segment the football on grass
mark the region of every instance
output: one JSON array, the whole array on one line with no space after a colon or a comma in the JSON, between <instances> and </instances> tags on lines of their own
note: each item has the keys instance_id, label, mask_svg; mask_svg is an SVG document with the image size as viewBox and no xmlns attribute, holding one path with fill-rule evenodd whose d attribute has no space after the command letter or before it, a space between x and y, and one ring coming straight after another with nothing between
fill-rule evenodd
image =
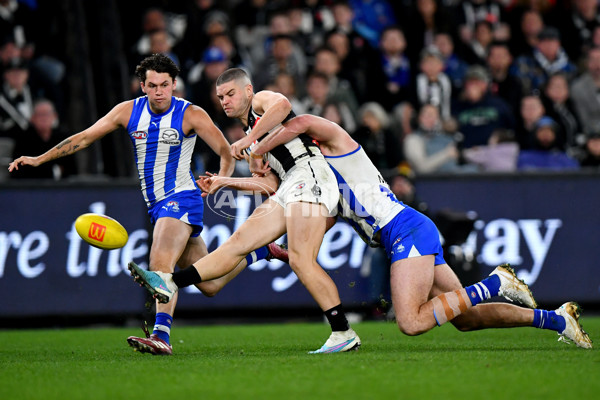
<instances>
[{"instance_id":1,"label":"football on grass","mask_svg":"<svg viewBox=\"0 0 600 400\"><path fill-rule=\"evenodd\" d=\"M128 240L128 234L125 228L119 222L112 218L105 215L93 213L88 213L80 216L76 219L75 224L76 231L83 240L95 247L108 250L120 248L126 244Z\"/></svg>"}]
</instances>

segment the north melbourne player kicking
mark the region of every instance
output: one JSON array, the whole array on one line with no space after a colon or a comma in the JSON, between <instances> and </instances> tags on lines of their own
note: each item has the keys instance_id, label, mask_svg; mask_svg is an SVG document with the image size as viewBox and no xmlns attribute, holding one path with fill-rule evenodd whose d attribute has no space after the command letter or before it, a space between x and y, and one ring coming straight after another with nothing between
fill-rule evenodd
<instances>
[{"instance_id":1,"label":"north melbourne player kicking","mask_svg":"<svg viewBox=\"0 0 600 400\"><path fill-rule=\"evenodd\" d=\"M205 111L183 99L173 96L179 69L167 56L155 54L146 58L137 66L136 71L144 96L118 104L107 114L90 127L68 138L47 152L37 157L19 157L10 164L9 171L25 166L37 166L54 159L72 154L89 146L109 133L119 128L126 128L134 148L142 191L154 229L149 261L150 268L157 271L172 272L176 264L184 268L209 253L200 234L203 228L203 203L200 190L195 183L190 167L196 137L201 137L220 158L219 176L230 176L234 168L234 161L230 154L230 145ZM129 345L140 351L158 355L171 355L170 333L177 296L174 296L167 304L157 303L155 325L151 335L148 331L145 338L132 336L128 338ZM217 280L196 285L205 295L213 295L245 266L246 261L242 259L242 265L229 275ZM265 259L268 253L266 248L262 248L261 253Z\"/></svg>"}]
</instances>

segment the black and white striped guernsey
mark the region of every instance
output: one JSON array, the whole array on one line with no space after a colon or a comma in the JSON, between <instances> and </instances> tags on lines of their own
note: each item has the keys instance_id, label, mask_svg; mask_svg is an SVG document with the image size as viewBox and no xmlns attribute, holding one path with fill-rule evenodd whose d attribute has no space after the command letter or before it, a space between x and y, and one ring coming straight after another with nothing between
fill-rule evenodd
<instances>
[{"instance_id":1,"label":"black and white striped guernsey","mask_svg":"<svg viewBox=\"0 0 600 400\"><path fill-rule=\"evenodd\" d=\"M296 165L312 157L323 157L319 148L312 138L305 134L302 134L284 144L278 146L267 153L267 159L271 168L278 176L280 180L284 179L286 174ZM262 116L256 113L251 106L248 116L248 125L245 129L246 135L250 134L251 130ZM295 117L295 114L292 110L282 122L283 123ZM280 127L281 123L261 137L256 141L259 142L272 131ZM254 144L249 147L252 149Z\"/></svg>"}]
</instances>

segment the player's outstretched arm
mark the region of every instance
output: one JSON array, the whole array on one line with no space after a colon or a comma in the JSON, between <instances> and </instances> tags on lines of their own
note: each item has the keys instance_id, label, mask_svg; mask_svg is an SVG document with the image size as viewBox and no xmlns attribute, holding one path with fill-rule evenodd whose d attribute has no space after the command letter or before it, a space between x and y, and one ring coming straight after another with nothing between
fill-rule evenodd
<instances>
[{"instance_id":1,"label":"player's outstretched arm","mask_svg":"<svg viewBox=\"0 0 600 400\"><path fill-rule=\"evenodd\" d=\"M215 125L213 121L206 111L199 107L192 105L186 110L184 124L184 132L194 131L214 152L220 156L220 169L218 173L219 176L232 176L235 166L235 161L230 153L230 147L229 143L219 128ZM189 124L190 129L186 129L186 124Z\"/></svg>"},{"instance_id":2,"label":"player's outstretched arm","mask_svg":"<svg viewBox=\"0 0 600 400\"><path fill-rule=\"evenodd\" d=\"M120 127L125 126L131 112L132 102L128 101L115 106L110 112L100 119L93 125L85 130L71 136L67 138L60 143L43 154L35 157L25 156L21 156L10 163L8 168L9 172L20 169L18 167L27 165L35 167L58 158L70 155L91 145L92 143Z\"/></svg>"},{"instance_id":3,"label":"player's outstretched arm","mask_svg":"<svg viewBox=\"0 0 600 400\"><path fill-rule=\"evenodd\" d=\"M247 136L237 141L231 145L231 154L238 159L244 159L243 151L250 146L250 145L283 121L289 114L293 110L290 101L282 94L275 92L264 90L255 94L252 101L252 106L257 113L262 114L262 116L255 125Z\"/></svg>"},{"instance_id":4,"label":"player's outstretched arm","mask_svg":"<svg viewBox=\"0 0 600 400\"><path fill-rule=\"evenodd\" d=\"M272 173L268 173L263 176L259 176L255 175L251 177L224 177L209 173L207 173L206 176L202 176L196 181L203 192L203 196L209 194L213 194L220 189L225 187L241 191L256 192L266 195L271 195L278 189L279 181L276 175Z\"/></svg>"},{"instance_id":5,"label":"player's outstretched arm","mask_svg":"<svg viewBox=\"0 0 600 400\"><path fill-rule=\"evenodd\" d=\"M328 153L345 153L356 149L357 144L343 128L333 122L318 116L303 114L296 117L286 122L283 127L272 132L264 138L253 148L252 153L256 155L262 155L276 147L289 141L301 134L305 134L318 141L320 146L329 150Z\"/></svg>"}]
</instances>

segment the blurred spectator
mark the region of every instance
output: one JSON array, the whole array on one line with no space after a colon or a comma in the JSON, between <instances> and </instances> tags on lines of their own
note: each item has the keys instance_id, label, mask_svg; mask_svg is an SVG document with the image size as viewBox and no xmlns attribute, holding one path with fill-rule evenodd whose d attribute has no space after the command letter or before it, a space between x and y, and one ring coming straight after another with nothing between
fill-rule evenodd
<instances>
[{"instance_id":1,"label":"blurred spectator","mask_svg":"<svg viewBox=\"0 0 600 400\"><path fill-rule=\"evenodd\" d=\"M474 64L485 65L488 53L488 46L492 43L493 39L492 24L486 21L478 21L475 26L475 30L472 38L466 45L464 57L469 64Z\"/></svg>"},{"instance_id":2,"label":"blurred spectator","mask_svg":"<svg viewBox=\"0 0 600 400\"><path fill-rule=\"evenodd\" d=\"M358 102L349 82L339 76L341 69L341 63L335 51L329 47L323 46L316 51L313 71L325 74L328 78L330 90L328 99L339 104L344 103L354 116L358 111Z\"/></svg>"},{"instance_id":3,"label":"blurred spectator","mask_svg":"<svg viewBox=\"0 0 600 400\"><path fill-rule=\"evenodd\" d=\"M229 68L230 64L224 52L219 47L210 47L204 51L201 61L191 69L187 80L188 86L189 100L193 103L203 108L214 119L223 112L220 104L215 104L213 97L216 90L215 83L217 79L223 72Z\"/></svg>"},{"instance_id":4,"label":"blurred spectator","mask_svg":"<svg viewBox=\"0 0 600 400\"><path fill-rule=\"evenodd\" d=\"M588 135L586 141L585 146L580 158L580 163L581 167L590 168L594 168L598 169L600 166L600 132L596 132Z\"/></svg>"},{"instance_id":5,"label":"blurred spectator","mask_svg":"<svg viewBox=\"0 0 600 400\"><path fill-rule=\"evenodd\" d=\"M527 95L521 100L518 126L516 130L516 137L521 149L531 149L534 145L534 141L536 126L538 122L545 114L545 109L541 100L537 95Z\"/></svg>"},{"instance_id":6,"label":"blurred spectator","mask_svg":"<svg viewBox=\"0 0 600 400\"><path fill-rule=\"evenodd\" d=\"M292 0L288 6L287 11L292 27L291 34L296 43L298 43L308 57L312 56L317 48L323 45L326 32L330 31L335 26L335 21L331 9L320 0Z\"/></svg>"},{"instance_id":7,"label":"blurred spectator","mask_svg":"<svg viewBox=\"0 0 600 400\"><path fill-rule=\"evenodd\" d=\"M490 44L487 59L487 64L491 77L490 92L500 97L507 103L514 113L517 113L522 98L524 94L522 85L520 79L509 73L513 59L507 42L501 42L497 41Z\"/></svg>"},{"instance_id":8,"label":"blurred spectator","mask_svg":"<svg viewBox=\"0 0 600 400\"><path fill-rule=\"evenodd\" d=\"M286 73L292 75L299 85L303 85L303 81L306 74L306 65L298 62L300 61L293 56L293 42L291 36L282 34L273 36L269 53L264 60L259 63L253 74L254 85L257 91L263 90L266 85L272 82L279 73Z\"/></svg>"},{"instance_id":9,"label":"blurred spectator","mask_svg":"<svg viewBox=\"0 0 600 400\"><path fill-rule=\"evenodd\" d=\"M36 27L37 17L35 12L27 5L21 1L9 0L2 0L0 3L0 39L5 40L10 38L21 52L18 56L30 61L34 57L36 36L37 31Z\"/></svg>"},{"instance_id":10,"label":"blurred spectator","mask_svg":"<svg viewBox=\"0 0 600 400\"><path fill-rule=\"evenodd\" d=\"M13 159L28 154L42 154L58 144L68 136L64 131L59 128L58 116L51 101L44 99L37 100L33 108L33 113L31 117L31 123L27 130L17 137L15 141L15 147L13 153ZM63 178L76 174L76 159L73 157L66 157L48 162L36 168L22 168L12 173L10 178L19 179L53 179L57 180Z\"/></svg>"},{"instance_id":11,"label":"blurred spectator","mask_svg":"<svg viewBox=\"0 0 600 400\"><path fill-rule=\"evenodd\" d=\"M359 126L354 135L355 140L363 147L366 153L373 163L381 172L384 178L393 174L397 173L397 169L402 159L401 145L397 138L389 128L389 117L384 108L376 102L368 102L361 106L359 113Z\"/></svg>"},{"instance_id":12,"label":"blurred spectator","mask_svg":"<svg viewBox=\"0 0 600 400\"><path fill-rule=\"evenodd\" d=\"M522 81L525 92L531 92L535 90L540 90L547 80L549 76L557 72L564 72L570 81L576 73L576 66L569 59L567 54L561 46L560 33L556 28L550 27L546 27L538 34L538 43L531 56L520 56L515 62L513 73L517 75Z\"/></svg>"},{"instance_id":13,"label":"blurred spectator","mask_svg":"<svg viewBox=\"0 0 600 400\"><path fill-rule=\"evenodd\" d=\"M285 11L277 11L270 16L268 28L268 33L258 35L254 41L249 44L248 50L252 64L250 67L252 74L259 73L258 69L260 64L272 53L271 50L275 38L283 36L292 36L293 34L291 22L289 17ZM307 66L307 58L303 50L300 45L292 41L291 63L300 67Z\"/></svg>"},{"instance_id":14,"label":"blurred spectator","mask_svg":"<svg viewBox=\"0 0 600 400\"><path fill-rule=\"evenodd\" d=\"M514 132L506 129L498 129L492 133L487 145L471 147L463 150L462 154L465 161L471 164L479 167L481 171L488 172L515 172L519 153L519 146L515 139Z\"/></svg>"},{"instance_id":15,"label":"blurred spectator","mask_svg":"<svg viewBox=\"0 0 600 400\"><path fill-rule=\"evenodd\" d=\"M338 57L341 63L341 67L338 75L340 78L349 82L358 101L362 103L367 99L368 86L367 81L368 66L371 65L371 57L361 55L352 47L349 36L343 31L338 29L329 32L325 39L325 45L334 50Z\"/></svg>"},{"instance_id":16,"label":"blurred spectator","mask_svg":"<svg viewBox=\"0 0 600 400\"><path fill-rule=\"evenodd\" d=\"M330 121L334 122L340 126L345 129L344 125L344 121L338 104L334 103L327 103L324 107L324 109L322 113L322 117ZM352 131L346 131L352 135L355 133Z\"/></svg>"},{"instance_id":17,"label":"blurred spectator","mask_svg":"<svg viewBox=\"0 0 600 400\"><path fill-rule=\"evenodd\" d=\"M348 38L350 47L350 54L356 58L353 61L357 63L360 68L364 67L369 57L373 52L374 47L370 45L368 41L356 31L353 23L354 21L354 11L347 0L334 0L331 9L333 14L335 26L332 30L343 32ZM344 60L341 56L340 59Z\"/></svg>"},{"instance_id":18,"label":"blurred spectator","mask_svg":"<svg viewBox=\"0 0 600 400\"><path fill-rule=\"evenodd\" d=\"M166 30L158 30L150 33L149 38L150 47L148 55L153 54L162 54L167 55L178 67L182 67L178 56L174 53L172 49L172 45Z\"/></svg>"},{"instance_id":19,"label":"blurred spectator","mask_svg":"<svg viewBox=\"0 0 600 400\"><path fill-rule=\"evenodd\" d=\"M579 163L560 149L556 143L558 125L550 117L543 117L537 122L535 130L535 141L534 148L530 149L521 150L518 159L517 166L519 170L551 169L552 170L579 169Z\"/></svg>"},{"instance_id":20,"label":"blurred spectator","mask_svg":"<svg viewBox=\"0 0 600 400\"><path fill-rule=\"evenodd\" d=\"M600 47L596 47L588 50L585 72L573 81L571 87L571 95L575 109L585 133L596 132L600 131L600 99L598 93L600 93Z\"/></svg>"},{"instance_id":21,"label":"blurred spectator","mask_svg":"<svg viewBox=\"0 0 600 400\"><path fill-rule=\"evenodd\" d=\"M191 66L199 62L204 50L211 45L210 40L213 35L229 33L231 22L227 13L221 7L216 0L193 0L188 2L187 10L185 17L187 21L183 38L178 46L182 59L184 70L191 68Z\"/></svg>"},{"instance_id":22,"label":"blurred spectator","mask_svg":"<svg viewBox=\"0 0 600 400\"><path fill-rule=\"evenodd\" d=\"M485 69L480 66L471 66L466 74L463 90L454 105L452 114L459 124L459 131L464 135L463 148L469 148L475 146L487 144L492 133L499 128L514 129L514 118L509 106L498 96L491 94L488 90L489 78Z\"/></svg>"},{"instance_id":23,"label":"blurred spectator","mask_svg":"<svg viewBox=\"0 0 600 400\"><path fill-rule=\"evenodd\" d=\"M598 0L573 0L569 2L558 2L562 5L557 7L553 15L552 24L558 28L563 36L563 43L568 44L565 48L571 60L577 61L591 45L593 32L596 27L600 26L600 16L598 13Z\"/></svg>"},{"instance_id":24,"label":"blurred spectator","mask_svg":"<svg viewBox=\"0 0 600 400\"><path fill-rule=\"evenodd\" d=\"M3 66L3 83L0 92L0 136L16 138L20 136L22 132L28 129L30 119L33 113L33 102L36 100L34 94L28 83L29 75L29 71L25 61L17 58L11 60Z\"/></svg>"},{"instance_id":25,"label":"blurred spectator","mask_svg":"<svg viewBox=\"0 0 600 400\"><path fill-rule=\"evenodd\" d=\"M386 110L391 111L396 105L410 99L411 81L412 80L410 63L408 59L404 54L406 46L406 41L403 31L397 26L391 26L383 30L380 41L378 58L371 60L369 71L367 72L368 86L367 98L383 105Z\"/></svg>"},{"instance_id":26,"label":"blurred spectator","mask_svg":"<svg viewBox=\"0 0 600 400\"><path fill-rule=\"evenodd\" d=\"M416 0L401 16L402 20L401 24L406 33L410 35L410 39L408 43L407 53L412 65L416 65L420 59L420 54L423 48L430 46L434 44L434 35L439 32L447 32L453 35L455 41L456 24L453 17L443 5L437 0Z\"/></svg>"},{"instance_id":27,"label":"blurred spectator","mask_svg":"<svg viewBox=\"0 0 600 400\"><path fill-rule=\"evenodd\" d=\"M152 34L158 31L164 31L166 34L166 40L171 49L175 45L180 37L176 36L175 32L169 28L172 28L167 22L167 18L165 12L159 8L149 8L143 13L142 20L142 32L140 37L138 38L130 52L129 59L129 66L136 66L142 58L151 54L151 42L150 38Z\"/></svg>"},{"instance_id":28,"label":"blurred spectator","mask_svg":"<svg viewBox=\"0 0 600 400\"><path fill-rule=\"evenodd\" d=\"M377 47L380 37L381 32L387 27L397 23L394 11L387 0L349 0L349 3L353 10L354 14L353 24L357 32L369 42L373 48Z\"/></svg>"},{"instance_id":29,"label":"blurred spectator","mask_svg":"<svg viewBox=\"0 0 600 400\"><path fill-rule=\"evenodd\" d=\"M229 33L224 32L222 33L216 33L211 35L209 39L209 47L217 47L223 52L230 63L231 67L236 67L246 69L251 65L250 57L248 53L245 49L239 47L233 40Z\"/></svg>"},{"instance_id":30,"label":"blurred spectator","mask_svg":"<svg viewBox=\"0 0 600 400\"><path fill-rule=\"evenodd\" d=\"M434 46L438 48L443 57L444 65L444 69L443 71L448 77L452 83L452 94L457 93L462 89L464 77L469 66L457 53L455 49L454 41L451 34L444 32L439 32L435 34L434 42Z\"/></svg>"},{"instance_id":31,"label":"blurred spectator","mask_svg":"<svg viewBox=\"0 0 600 400\"><path fill-rule=\"evenodd\" d=\"M452 85L448 77L443 73L444 67L443 57L440 51L434 46L429 46L422 51L421 56L420 68L421 72L416 76L414 87L413 102L415 109L420 109L422 105L429 104L436 106L439 110L440 117L444 121L450 119L451 113Z\"/></svg>"},{"instance_id":32,"label":"blurred spectator","mask_svg":"<svg viewBox=\"0 0 600 400\"><path fill-rule=\"evenodd\" d=\"M342 126L349 132L353 132L356 128L356 121L352 112L346 103L337 103L331 100L329 80L328 76L323 73L314 71L308 75L306 88L307 92L306 96L302 99L302 105L307 113L314 115L323 116L324 111L326 106L332 102L337 104L343 122Z\"/></svg>"},{"instance_id":33,"label":"blurred spectator","mask_svg":"<svg viewBox=\"0 0 600 400\"><path fill-rule=\"evenodd\" d=\"M458 15L458 22L460 38L463 43L469 43L475 38L478 23L483 22L487 22L494 33L494 37L500 39L499 35L506 39L506 31L509 30L508 25L506 24L502 6L497 0L465 0L457 7Z\"/></svg>"},{"instance_id":34,"label":"blurred spectator","mask_svg":"<svg viewBox=\"0 0 600 400\"><path fill-rule=\"evenodd\" d=\"M579 144L578 137L582 130L572 102L570 96L570 91L566 76L562 73L552 74L544 87L542 95L542 100L545 109L546 115L552 118L557 124L559 128L558 131L557 144L560 148L569 151L576 148Z\"/></svg>"},{"instance_id":35,"label":"blurred spectator","mask_svg":"<svg viewBox=\"0 0 600 400\"><path fill-rule=\"evenodd\" d=\"M544 26L544 22L541 14L538 10L525 10L521 16L518 25L515 24L511 34L510 45L511 53L517 58L521 56L531 56L538 43L538 37Z\"/></svg>"},{"instance_id":36,"label":"blurred spectator","mask_svg":"<svg viewBox=\"0 0 600 400\"><path fill-rule=\"evenodd\" d=\"M273 90L282 94L289 100L292 105L292 110L298 115L306 113L305 109L302 103L298 94L298 83L293 76L285 72L277 74L277 75L272 83L272 90Z\"/></svg>"},{"instance_id":37,"label":"blurred spectator","mask_svg":"<svg viewBox=\"0 0 600 400\"><path fill-rule=\"evenodd\" d=\"M418 174L424 174L438 172L452 172L458 170L458 161L459 155L454 138L442 130L442 122L440 118L438 108L432 105L425 105L421 107L418 116L418 126L416 130L406 136L403 143L404 155L406 159L414 171Z\"/></svg>"}]
</instances>

